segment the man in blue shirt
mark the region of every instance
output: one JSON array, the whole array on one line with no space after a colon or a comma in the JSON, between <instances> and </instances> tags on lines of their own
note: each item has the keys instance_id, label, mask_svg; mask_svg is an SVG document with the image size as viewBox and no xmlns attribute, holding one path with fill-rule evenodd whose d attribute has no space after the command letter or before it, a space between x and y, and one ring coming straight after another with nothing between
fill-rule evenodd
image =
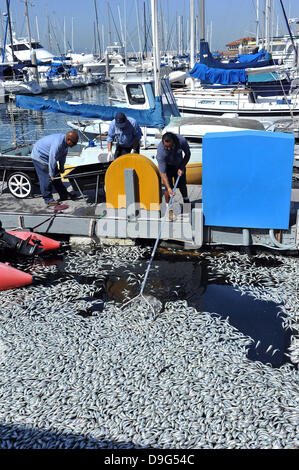
<instances>
[{"instance_id":1,"label":"man in blue shirt","mask_svg":"<svg viewBox=\"0 0 299 470\"><path fill-rule=\"evenodd\" d=\"M180 174L180 179L177 187L180 189L184 202L189 203L188 193L187 195L186 175L185 168L190 158L191 154L189 145L187 141L183 136L169 132L167 132L162 136L162 140L159 144L157 150L157 156L158 166L165 189L164 194L166 203L168 204L173 193L174 182ZM173 211L169 210L169 216L170 220L173 220Z\"/></svg>"},{"instance_id":2,"label":"man in blue shirt","mask_svg":"<svg viewBox=\"0 0 299 470\"><path fill-rule=\"evenodd\" d=\"M140 140L142 136L142 132L140 127L137 122L134 118L127 117L124 113L118 112L115 116L114 120L111 121L108 132L107 144L108 152L108 161L112 159L112 144L115 138L116 140L116 149L114 155L114 159L115 159L122 155L130 153L133 149L135 153L139 153L140 149Z\"/></svg>"},{"instance_id":3,"label":"man in blue shirt","mask_svg":"<svg viewBox=\"0 0 299 470\"><path fill-rule=\"evenodd\" d=\"M56 204L52 194L52 184L60 196L60 201L72 198L71 194L67 191L60 178L57 177L64 172L64 166L69 147L75 146L78 142L78 134L74 131L70 131L68 134L61 134L63 133L49 135L42 138L36 142L31 153L31 157L40 182L40 190L45 202L49 207ZM59 164L59 171L58 168L58 162Z\"/></svg>"}]
</instances>

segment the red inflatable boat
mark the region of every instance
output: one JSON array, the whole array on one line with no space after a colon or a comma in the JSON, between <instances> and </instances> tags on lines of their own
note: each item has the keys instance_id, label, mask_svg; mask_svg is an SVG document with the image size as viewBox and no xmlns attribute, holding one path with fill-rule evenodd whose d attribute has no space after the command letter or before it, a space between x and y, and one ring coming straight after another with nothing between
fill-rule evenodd
<instances>
[{"instance_id":1,"label":"red inflatable boat","mask_svg":"<svg viewBox=\"0 0 299 470\"><path fill-rule=\"evenodd\" d=\"M22 256L31 256L45 252L52 251L59 249L61 245L60 242L36 233L28 231L5 231L2 227L1 220L0 223L0 239L9 249L13 250L18 254ZM7 290L32 284L33 280L32 275L23 272L13 267L8 263L4 263L0 262L0 291Z\"/></svg>"},{"instance_id":2,"label":"red inflatable boat","mask_svg":"<svg viewBox=\"0 0 299 470\"><path fill-rule=\"evenodd\" d=\"M7 231L5 232L23 240L30 238L29 244L34 245L33 241L36 240L40 240L41 244L39 246L45 251L50 251L59 249L61 245L60 242L57 241L42 235L28 231Z\"/></svg>"},{"instance_id":3,"label":"red inflatable boat","mask_svg":"<svg viewBox=\"0 0 299 470\"><path fill-rule=\"evenodd\" d=\"M17 269L12 267L9 263L4 263L0 262L0 290L7 290L32 284L33 277L29 274L23 272Z\"/></svg>"}]
</instances>

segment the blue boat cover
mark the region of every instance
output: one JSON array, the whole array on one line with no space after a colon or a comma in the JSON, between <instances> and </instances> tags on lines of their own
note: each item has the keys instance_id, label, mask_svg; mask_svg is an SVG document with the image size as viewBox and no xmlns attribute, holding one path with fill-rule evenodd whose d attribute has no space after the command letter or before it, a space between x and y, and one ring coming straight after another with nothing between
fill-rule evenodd
<instances>
[{"instance_id":1,"label":"blue boat cover","mask_svg":"<svg viewBox=\"0 0 299 470\"><path fill-rule=\"evenodd\" d=\"M109 121L113 120L117 112L120 111L124 113L129 117L136 119L140 126L144 126L152 128L163 128L168 124L170 120L169 116L164 115L161 97L155 97L155 104L154 108L144 110L134 109L123 107L109 106L81 103L76 103L64 101L45 99L39 97L35 97L22 95L16 95L16 106L20 108L54 112L59 113Z\"/></svg>"},{"instance_id":2,"label":"blue boat cover","mask_svg":"<svg viewBox=\"0 0 299 470\"><path fill-rule=\"evenodd\" d=\"M265 49L261 49L258 53L254 54L239 54L237 57L236 62L250 64L255 63L261 60L267 60L269 59L269 55L266 51Z\"/></svg>"},{"instance_id":3,"label":"blue boat cover","mask_svg":"<svg viewBox=\"0 0 299 470\"><path fill-rule=\"evenodd\" d=\"M253 68L256 67L262 67L268 65L272 65L272 60L270 54L266 53L264 60L261 58L253 62L226 63L222 63L221 61L214 58L211 53L209 48L209 44L205 41L202 40L200 43L200 62L210 67L225 69L244 69L247 67Z\"/></svg>"},{"instance_id":4,"label":"blue boat cover","mask_svg":"<svg viewBox=\"0 0 299 470\"><path fill-rule=\"evenodd\" d=\"M204 64L196 63L193 68L189 73L191 77L200 79L204 82L207 82L213 84L221 84L230 85L240 83L246 83L247 79L247 75L245 69L226 69L210 68Z\"/></svg>"}]
</instances>

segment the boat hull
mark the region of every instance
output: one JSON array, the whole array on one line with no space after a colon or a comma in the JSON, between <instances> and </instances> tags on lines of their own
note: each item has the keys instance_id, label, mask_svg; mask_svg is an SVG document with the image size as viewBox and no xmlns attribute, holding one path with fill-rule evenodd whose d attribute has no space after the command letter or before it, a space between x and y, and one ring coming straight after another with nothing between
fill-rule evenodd
<instances>
[{"instance_id":1,"label":"boat hull","mask_svg":"<svg viewBox=\"0 0 299 470\"><path fill-rule=\"evenodd\" d=\"M259 110L261 111L255 110L227 109L228 110L213 108L208 109L198 108L189 108L182 106L177 106L180 112L182 117L191 115L198 116L222 116L227 113L230 114L237 113L239 117L263 118L270 117L278 117L276 118L285 117L290 118L290 109L280 110ZM299 116L299 109L291 110L293 116Z\"/></svg>"}]
</instances>

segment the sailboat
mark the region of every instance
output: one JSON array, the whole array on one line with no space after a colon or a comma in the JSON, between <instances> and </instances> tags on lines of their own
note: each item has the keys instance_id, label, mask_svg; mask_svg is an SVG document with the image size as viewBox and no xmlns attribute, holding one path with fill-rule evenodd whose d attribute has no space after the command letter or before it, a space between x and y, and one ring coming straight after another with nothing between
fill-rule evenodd
<instances>
[{"instance_id":1,"label":"sailboat","mask_svg":"<svg viewBox=\"0 0 299 470\"><path fill-rule=\"evenodd\" d=\"M180 111L184 116L199 115L220 116L226 113L234 113L241 117L252 118L262 120L272 120L299 115L299 97L296 89L292 94L291 70L284 66L273 66L269 59L269 54L263 49L256 54L247 55L240 57L238 62L228 64L220 62L213 57L209 49L209 43L205 40L204 25L204 13L202 19L200 47L200 63L195 63L190 73L191 87L182 89L175 89L174 94ZM194 79L200 79L200 86L195 86ZM204 12L204 1L201 0L202 10Z\"/></svg>"}]
</instances>

